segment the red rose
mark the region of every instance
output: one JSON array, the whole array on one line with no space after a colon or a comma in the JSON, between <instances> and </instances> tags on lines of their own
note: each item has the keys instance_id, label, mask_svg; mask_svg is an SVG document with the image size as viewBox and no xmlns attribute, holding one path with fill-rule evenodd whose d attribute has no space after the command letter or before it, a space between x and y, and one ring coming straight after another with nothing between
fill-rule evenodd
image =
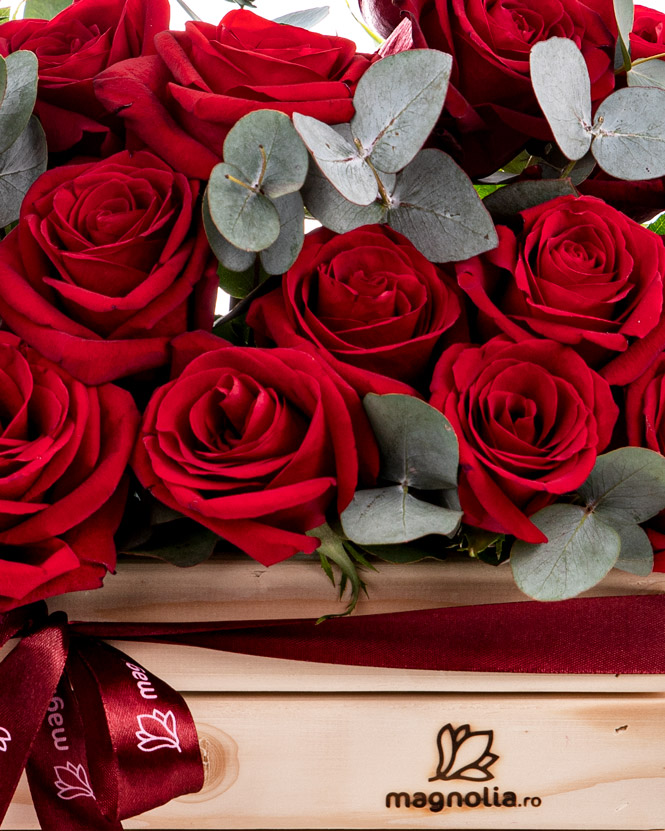
<instances>
[{"instance_id":1,"label":"red rose","mask_svg":"<svg viewBox=\"0 0 665 831\"><path fill-rule=\"evenodd\" d=\"M61 368L52 364L11 334L0 332L0 451L0 612L59 593L98 587L107 570L114 568L116 552L112 539L123 511L127 486L121 483L135 438L139 416L130 394L115 386L85 387Z\"/></svg>"},{"instance_id":2,"label":"red rose","mask_svg":"<svg viewBox=\"0 0 665 831\"><path fill-rule=\"evenodd\" d=\"M168 363L169 340L190 328L212 326L217 281L216 262L209 249L196 203L199 187L144 150L131 156L126 151L98 162L56 168L43 174L25 196L18 227L0 245L0 314L6 324L40 352L86 383L102 383Z\"/></svg>"},{"instance_id":3,"label":"red rose","mask_svg":"<svg viewBox=\"0 0 665 831\"><path fill-rule=\"evenodd\" d=\"M660 11L635 4L634 11L634 23L630 38L631 57L633 61L662 54L665 50L665 14Z\"/></svg>"},{"instance_id":4,"label":"red rose","mask_svg":"<svg viewBox=\"0 0 665 831\"><path fill-rule=\"evenodd\" d=\"M598 454L609 442L618 413L608 384L569 348L551 341L532 339L515 343L499 335L480 347L458 344L444 352L434 371L431 403L449 419L458 437L460 448L460 499L467 523L496 532L510 534L532 543L544 542L546 538L527 517L556 500L556 496L575 490L587 478Z\"/></svg>"},{"instance_id":5,"label":"red rose","mask_svg":"<svg viewBox=\"0 0 665 831\"><path fill-rule=\"evenodd\" d=\"M122 63L102 73L94 84L98 97L110 111L118 113L138 139L175 167L190 176L207 179L213 166L221 160L223 140L236 121L253 110L269 108L287 113L299 112L329 123L348 122L353 114L352 87L370 63L364 56L356 55L354 43L343 38L319 35L302 29L265 20L246 10L236 10L228 13L218 26L198 21L186 23L186 32L166 31L154 39L158 55Z\"/></svg>"},{"instance_id":6,"label":"red rose","mask_svg":"<svg viewBox=\"0 0 665 831\"><path fill-rule=\"evenodd\" d=\"M108 114L95 98L92 79L100 72L117 61L154 53L153 37L168 26L170 11L168 0L78 0L51 20L29 19L10 21L0 25L0 54L4 56L22 49L35 52L39 61L39 86L36 112L46 132L49 150L60 151L68 149L81 140L85 133L108 135Z\"/></svg>"},{"instance_id":7,"label":"red rose","mask_svg":"<svg viewBox=\"0 0 665 831\"><path fill-rule=\"evenodd\" d=\"M661 453L665 453L665 354L661 354L642 375L626 388L625 424L629 445L643 447ZM652 543L656 555L654 567L656 571L665 571L665 511L649 521L647 533Z\"/></svg>"},{"instance_id":8,"label":"red rose","mask_svg":"<svg viewBox=\"0 0 665 831\"><path fill-rule=\"evenodd\" d=\"M297 350L233 347L210 334L195 333L182 336L175 343L176 361L185 365L178 377L156 391L147 407L132 463L140 482L159 500L210 529L267 566L300 552L313 553L320 542L304 533L325 523L325 512L333 503L340 512L350 503L360 476L370 483L376 475L377 451L358 396L322 361Z\"/></svg>"},{"instance_id":9,"label":"red rose","mask_svg":"<svg viewBox=\"0 0 665 831\"><path fill-rule=\"evenodd\" d=\"M479 330L486 338L501 330L517 341L539 336L570 345L612 384L625 384L636 378L665 346L665 317L663 307L665 251L661 238L595 197L564 196L522 212L523 228L518 234L500 225L498 249L456 265L459 284L477 307Z\"/></svg>"},{"instance_id":10,"label":"red rose","mask_svg":"<svg viewBox=\"0 0 665 831\"><path fill-rule=\"evenodd\" d=\"M281 288L253 302L246 322L258 333L285 347L302 347L309 343L314 344L322 354L349 383L362 394L400 391L391 379L418 386L434 350L439 344L468 339L462 296L456 284L445 272L431 264L404 236L384 226L372 225L339 235L322 228L308 235L297 261L284 277Z\"/></svg>"},{"instance_id":11,"label":"red rose","mask_svg":"<svg viewBox=\"0 0 665 831\"><path fill-rule=\"evenodd\" d=\"M548 139L552 136L537 103L530 80L529 55L533 44L555 36L572 39L581 49L590 72L593 101L601 101L612 91L614 85L613 60L615 42L613 5L610 0L449 0L361 0L361 8L382 34L388 34L399 22L401 16L410 16L415 28L414 43L419 47L424 45L450 53L454 60L451 82L446 101L447 118L440 122L441 131L450 131L447 149L454 154L467 172L473 176L491 173L517 153L528 137Z\"/></svg>"}]
</instances>

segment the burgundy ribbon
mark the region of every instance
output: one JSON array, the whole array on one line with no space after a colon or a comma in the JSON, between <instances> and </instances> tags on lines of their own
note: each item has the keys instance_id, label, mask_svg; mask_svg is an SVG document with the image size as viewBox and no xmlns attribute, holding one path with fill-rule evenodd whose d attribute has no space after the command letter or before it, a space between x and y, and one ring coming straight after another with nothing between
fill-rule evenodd
<instances>
[{"instance_id":1,"label":"burgundy ribbon","mask_svg":"<svg viewBox=\"0 0 665 831\"><path fill-rule=\"evenodd\" d=\"M332 620L318 627L310 620L223 622L196 624L140 624L68 623L60 612L46 619L43 603L0 616L0 647L10 638L23 635L22 640L3 662L0 677L0 824L25 767L43 831L104 829L119 831L122 820L202 787L203 773L194 725L183 699L167 685L99 638L183 644L254 655L340 664L433 670L538 673L665 674L665 595L576 599L556 604L514 603L372 615Z\"/></svg>"}]
</instances>

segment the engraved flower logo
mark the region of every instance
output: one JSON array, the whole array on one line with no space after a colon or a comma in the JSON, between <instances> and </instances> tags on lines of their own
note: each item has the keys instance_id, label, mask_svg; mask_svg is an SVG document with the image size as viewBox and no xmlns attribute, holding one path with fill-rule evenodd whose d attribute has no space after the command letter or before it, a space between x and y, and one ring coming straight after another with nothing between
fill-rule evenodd
<instances>
[{"instance_id":1,"label":"engraved flower logo","mask_svg":"<svg viewBox=\"0 0 665 831\"><path fill-rule=\"evenodd\" d=\"M6 752L8 749L8 744L11 740L11 735L7 729L3 727L0 727L0 752Z\"/></svg>"},{"instance_id":2,"label":"engraved flower logo","mask_svg":"<svg viewBox=\"0 0 665 831\"><path fill-rule=\"evenodd\" d=\"M439 732L437 739L439 754L439 762L435 776L431 777L429 781L458 779L476 781L486 781L495 778L488 768L500 757L490 752L493 736L493 730L472 732L468 724L464 724L456 729L448 722Z\"/></svg>"},{"instance_id":3,"label":"engraved flower logo","mask_svg":"<svg viewBox=\"0 0 665 831\"><path fill-rule=\"evenodd\" d=\"M90 785L87 774L82 764L76 765L69 761L65 766L55 766L54 768L57 778L54 784L58 790L58 796L64 800L69 800L80 797L96 798Z\"/></svg>"},{"instance_id":4,"label":"engraved flower logo","mask_svg":"<svg viewBox=\"0 0 665 831\"><path fill-rule=\"evenodd\" d=\"M177 732L175 717L171 710L164 713L155 709L151 715L145 714L137 717L138 722L141 729L135 733L139 743L138 748L146 753L165 748L172 748L182 752Z\"/></svg>"}]
</instances>

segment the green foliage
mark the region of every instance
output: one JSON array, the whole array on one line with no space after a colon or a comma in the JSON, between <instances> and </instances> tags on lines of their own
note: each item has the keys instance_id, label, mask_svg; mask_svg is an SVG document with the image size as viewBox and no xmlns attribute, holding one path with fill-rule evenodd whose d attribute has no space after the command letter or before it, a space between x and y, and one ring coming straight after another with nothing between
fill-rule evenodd
<instances>
[{"instance_id":1,"label":"green foliage","mask_svg":"<svg viewBox=\"0 0 665 831\"><path fill-rule=\"evenodd\" d=\"M35 117L31 117L26 127L17 139L4 153L0 154L0 227L4 227L18 219L22 201L29 188L46 169L47 163L47 145L45 135L40 123Z\"/></svg>"},{"instance_id":2,"label":"green foliage","mask_svg":"<svg viewBox=\"0 0 665 831\"><path fill-rule=\"evenodd\" d=\"M339 598L342 599L348 586L349 589L349 600L346 609L341 613L325 615L318 619L316 623L320 623L327 619L346 616L354 611L361 592L367 593L366 585L359 575L359 568L365 568L375 570L357 548L334 532L329 525L325 524L307 532L307 535L319 538L320 544L317 550L323 570L335 586L335 581L333 565L340 569L341 575L339 585Z\"/></svg>"},{"instance_id":3,"label":"green foliage","mask_svg":"<svg viewBox=\"0 0 665 831\"><path fill-rule=\"evenodd\" d=\"M281 24L295 26L307 29L311 29L327 17L330 11L330 6L323 6L291 12L274 19L273 21Z\"/></svg>"},{"instance_id":4,"label":"green foliage","mask_svg":"<svg viewBox=\"0 0 665 831\"><path fill-rule=\"evenodd\" d=\"M24 9L24 18L52 19L60 12L72 4L72 0L27 0Z\"/></svg>"}]
</instances>

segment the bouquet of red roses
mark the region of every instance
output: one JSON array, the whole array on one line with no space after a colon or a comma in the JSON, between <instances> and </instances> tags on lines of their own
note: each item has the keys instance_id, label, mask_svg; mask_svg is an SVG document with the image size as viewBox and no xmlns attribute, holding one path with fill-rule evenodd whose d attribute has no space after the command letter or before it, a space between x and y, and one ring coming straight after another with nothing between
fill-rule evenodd
<instances>
[{"instance_id":1,"label":"bouquet of red roses","mask_svg":"<svg viewBox=\"0 0 665 831\"><path fill-rule=\"evenodd\" d=\"M370 556L401 563L462 552L496 565L509 557L518 587L537 600L567 599L596 584L613 566L642 575L665 566L665 306L665 250L658 213L665 208L665 15L622 0L522 0L516 3L363 0L363 12L386 39L374 55L357 54L353 43L234 8L216 25L196 20L172 32L167 0L77 0L51 19L8 20L0 25L0 458L0 612L63 592L98 586L121 550L192 565L232 545L267 565L301 553L317 554L330 577L337 566L355 604ZM218 286L233 297L230 313L214 319ZM304 235L307 215L322 226Z\"/></svg>"}]
</instances>

